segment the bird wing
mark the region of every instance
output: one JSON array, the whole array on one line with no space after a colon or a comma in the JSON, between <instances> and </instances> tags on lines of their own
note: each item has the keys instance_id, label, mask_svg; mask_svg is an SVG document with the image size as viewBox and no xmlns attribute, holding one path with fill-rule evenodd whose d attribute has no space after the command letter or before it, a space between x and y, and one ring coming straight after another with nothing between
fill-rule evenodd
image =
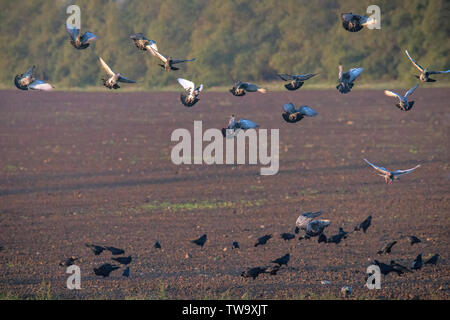
<instances>
[{"instance_id":1,"label":"bird wing","mask_svg":"<svg viewBox=\"0 0 450 320\"><path fill-rule=\"evenodd\" d=\"M120 75L117 81L119 82L130 83L136 83L136 81L132 80L129 79L121 75Z\"/></svg>"},{"instance_id":2,"label":"bird wing","mask_svg":"<svg viewBox=\"0 0 450 320\"><path fill-rule=\"evenodd\" d=\"M318 113L314 110L311 108L307 106L301 106L298 110L298 112L302 115L304 115L310 117L314 117L318 115Z\"/></svg>"},{"instance_id":3,"label":"bird wing","mask_svg":"<svg viewBox=\"0 0 450 320\"><path fill-rule=\"evenodd\" d=\"M366 159L364 159L365 161L366 162L376 170L379 171L379 172L385 174L390 172L388 171L383 167L379 167L371 163Z\"/></svg>"},{"instance_id":4,"label":"bird wing","mask_svg":"<svg viewBox=\"0 0 450 320\"><path fill-rule=\"evenodd\" d=\"M419 85L418 84L416 85L410 89L408 91L405 95L405 98L407 98L416 90Z\"/></svg>"},{"instance_id":5,"label":"bird wing","mask_svg":"<svg viewBox=\"0 0 450 320\"><path fill-rule=\"evenodd\" d=\"M281 79L285 81L294 80L295 78L294 76L287 74L278 74L278 75Z\"/></svg>"},{"instance_id":6,"label":"bird wing","mask_svg":"<svg viewBox=\"0 0 450 320\"><path fill-rule=\"evenodd\" d=\"M191 94L195 88L195 84L193 82L182 78L178 78L177 80L180 85L187 91Z\"/></svg>"},{"instance_id":7,"label":"bird wing","mask_svg":"<svg viewBox=\"0 0 450 320\"><path fill-rule=\"evenodd\" d=\"M420 72L424 72L424 68L422 67L413 59L412 58L409 54L408 50L405 50L405 54L406 53L408 57L414 65Z\"/></svg>"},{"instance_id":8,"label":"bird wing","mask_svg":"<svg viewBox=\"0 0 450 320\"><path fill-rule=\"evenodd\" d=\"M163 61L165 63L167 62L167 58L166 58L161 54L160 54L158 50L153 50L155 49L151 48L153 54Z\"/></svg>"},{"instance_id":9,"label":"bird wing","mask_svg":"<svg viewBox=\"0 0 450 320\"><path fill-rule=\"evenodd\" d=\"M298 218L296 222L296 226L300 227L300 228L304 227L313 219L321 215L322 213L322 211L318 211L320 212L308 212L301 214Z\"/></svg>"},{"instance_id":10,"label":"bird wing","mask_svg":"<svg viewBox=\"0 0 450 320\"><path fill-rule=\"evenodd\" d=\"M156 42L153 40L149 40L148 39L149 43L146 47L150 53L154 56L156 56L156 52L158 52L158 48Z\"/></svg>"},{"instance_id":11,"label":"bird wing","mask_svg":"<svg viewBox=\"0 0 450 320\"><path fill-rule=\"evenodd\" d=\"M34 73L35 66L31 66L33 67L28 68L26 72L22 75L22 78L32 77L33 71Z\"/></svg>"},{"instance_id":12,"label":"bird wing","mask_svg":"<svg viewBox=\"0 0 450 320\"><path fill-rule=\"evenodd\" d=\"M51 85L50 84L38 79L37 79L27 86L31 89L33 90L50 91L53 89L53 86Z\"/></svg>"},{"instance_id":13,"label":"bird wing","mask_svg":"<svg viewBox=\"0 0 450 320\"><path fill-rule=\"evenodd\" d=\"M400 95L392 91L386 90L384 92L386 96L395 97L396 97L401 101L403 101L403 97Z\"/></svg>"},{"instance_id":14,"label":"bird wing","mask_svg":"<svg viewBox=\"0 0 450 320\"><path fill-rule=\"evenodd\" d=\"M194 58L190 59L180 60L172 60L172 64L176 64L186 62L194 61L196 59Z\"/></svg>"},{"instance_id":15,"label":"bird wing","mask_svg":"<svg viewBox=\"0 0 450 320\"><path fill-rule=\"evenodd\" d=\"M447 71L428 71L428 74L443 74L450 73L450 70L445 70Z\"/></svg>"},{"instance_id":16,"label":"bird wing","mask_svg":"<svg viewBox=\"0 0 450 320\"><path fill-rule=\"evenodd\" d=\"M415 167L410 169L404 170L397 170L392 172L392 174L396 176L399 175L407 174L413 171L419 167L421 166L419 165L418 165Z\"/></svg>"},{"instance_id":17,"label":"bird wing","mask_svg":"<svg viewBox=\"0 0 450 320\"><path fill-rule=\"evenodd\" d=\"M296 112L295 106L291 103L287 103L289 104L285 104L283 105L283 109L286 113L287 112L291 114Z\"/></svg>"},{"instance_id":18,"label":"bird wing","mask_svg":"<svg viewBox=\"0 0 450 320\"><path fill-rule=\"evenodd\" d=\"M101 63L102 66L106 72L109 76L114 76L115 74L113 70L107 65L101 57L99 57L99 59Z\"/></svg>"},{"instance_id":19,"label":"bird wing","mask_svg":"<svg viewBox=\"0 0 450 320\"><path fill-rule=\"evenodd\" d=\"M314 74L308 73L309 74L299 75L295 75L294 78L300 80L300 81L304 81L309 79L317 75L318 74Z\"/></svg>"},{"instance_id":20,"label":"bird wing","mask_svg":"<svg viewBox=\"0 0 450 320\"><path fill-rule=\"evenodd\" d=\"M203 84L201 84L195 89L199 92L201 92L203 89Z\"/></svg>"},{"instance_id":21,"label":"bird wing","mask_svg":"<svg viewBox=\"0 0 450 320\"><path fill-rule=\"evenodd\" d=\"M260 126L254 122L247 119L240 119L238 122L239 127L244 130L255 128L257 128Z\"/></svg>"},{"instance_id":22,"label":"bird wing","mask_svg":"<svg viewBox=\"0 0 450 320\"><path fill-rule=\"evenodd\" d=\"M80 31L80 30L76 28L72 28L68 27L67 23L66 25L66 29L69 35L73 41L75 41Z\"/></svg>"},{"instance_id":23,"label":"bird wing","mask_svg":"<svg viewBox=\"0 0 450 320\"><path fill-rule=\"evenodd\" d=\"M350 69L349 73L350 77L349 82L353 82L363 71L365 69L361 68L353 68L351 69Z\"/></svg>"},{"instance_id":24,"label":"bird wing","mask_svg":"<svg viewBox=\"0 0 450 320\"><path fill-rule=\"evenodd\" d=\"M90 43L98 39L98 37L94 34L90 32L85 32L81 38L80 37L81 42L85 44L86 43Z\"/></svg>"},{"instance_id":25,"label":"bird wing","mask_svg":"<svg viewBox=\"0 0 450 320\"><path fill-rule=\"evenodd\" d=\"M257 85L246 82L244 82L238 87L241 88L242 88L249 92L254 92L258 91L259 87Z\"/></svg>"}]
</instances>

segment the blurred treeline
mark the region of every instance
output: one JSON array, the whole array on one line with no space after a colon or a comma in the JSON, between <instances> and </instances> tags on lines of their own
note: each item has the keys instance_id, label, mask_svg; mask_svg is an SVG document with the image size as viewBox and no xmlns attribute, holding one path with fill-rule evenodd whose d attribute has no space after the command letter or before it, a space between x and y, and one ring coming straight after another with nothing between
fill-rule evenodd
<instances>
[{"instance_id":1,"label":"blurred treeline","mask_svg":"<svg viewBox=\"0 0 450 320\"><path fill-rule=\"evenodd\" d=\"M261 0L82 0L78 1L56 0L28 0L22 1L0 0L0 85L13 86L12 78L17 74L24 72L28 66L37 65L37 76L48 79L58 88L99 86L103 72L98 61L99 55L117 72L137 81L144 88L159 88L176 83L175 79L180 76L211 86L229 85L235 80L269 82L277 79L277 73L322 73L314 82L336 82L338 62L343 62L344 68L365 67L363 82L379 82L397 80L405 85L417 81L411 75L417 73L404 53L405 48L425 67L440 70L450 68L450 1L446 0L369 0ZM130 33L143 32L147 37L156 41L161 54L179 59L196 57L196 61L181 65L181 71L167 73L158 66L159 61L146 52L137 50L129 38ZM81 31L92 31L100 38L86 50L77 50L71 46L65 29L66 9L72 3L81 7ZM357 33L349 33L343 29L340 20L340 13L347 12L366 14L366 9L371 3L381 7L381 30L363 30ZM435 77L442 82L449 82L449 74Z\"/></svg>"}]
</instances>

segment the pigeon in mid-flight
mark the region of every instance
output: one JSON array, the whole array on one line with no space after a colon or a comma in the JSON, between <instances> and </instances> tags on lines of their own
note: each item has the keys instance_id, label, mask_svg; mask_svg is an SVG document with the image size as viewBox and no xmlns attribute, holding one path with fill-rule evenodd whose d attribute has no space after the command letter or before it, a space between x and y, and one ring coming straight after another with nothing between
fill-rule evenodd
<instances>
[{"instance_id":1,"label":"pigeon in mid-flight","mask_svg":"<svg viewBox=\"0 0 450 320\"><path fill-rule=\"evenodd\" d=\"M66 24L66 29L70 37L70 42L76 49L80 50L88 48L90 44L94 41L98 39L98 37L94 34L90 32L85 32L85 33L81 35L80 29L79 29L75 27L71 27Z\"/></svg>"},{"instance_id":2,"label":"pigeon in mid-flight","mask_svg":"<svg viewBox=\"0 0 450 320\"><path fill-rule=\"evenodd\" d=\"M298 122L307 116L308 117L314 117L318 115L318 113L311 108L307 106L303 106L296 108L295 107L292 103L288 103L283 106L283 111L282 116L285 121L289 123L294 123Z\"/></svg>"},{"instance_id":3,"label":"pigeon in mid-flight","mask_svg":"<svg viewBox=\"0 0 450 320\"><path fill-rule=\"evenodd\" d=\"M408 101L408 97L417 89L418 85L415 85L415 86L408 90L404 96L402 96L399 94L392 91L386 90L384 92L386 96L398 98L400 102L395 105L402 111L407 111L411 110L414 104L414 101Z\"/></svg>"},{"instance_id":4,"label":"pigeon in mid-flight","mask_svg":"<svg viewBox=\"0 0 450 320\"><path fill-rule=\"evenodd\" d=\"M244 130L253 129L259 128L259 125L252 121L245 119L241 119L237 122L234 114L233 114L230 119L227 128L222 128L222 133L223 137L227 137L227 135L232 135L236 133L240 130Z\"/></svg>"},{"instance_id":5,"label":"pigeon in mid-flight","mask_svg":"<svg viewBox=\"0 0 450 320\"><path fill-rule=\"evenodd\" d=\"M99 58L102 66L106 72L109 78L108 79L104 78L102 79L103 83L104 86L109 89L116 89L120 88L120 87L117 82L132 83L136 83L136 81L128 79L120 74L121 73L115 73L104 61L100 56Z\"/></svg>"},{"instance_id":6,"label":"pigeon in mid-flight","mask_svg":"<svg viewBox=\"0 0 450 320\"><path fill-rule=\"evenodd\" d=\"M409 54L407 50L405 52L412 63L420 72L421 73L420 76L415 76L422 82L436 82L436 80L434 79L429 78L429 75L438 74L443 74L450 73L450 70L442 71L430 71L425 68L421 67Z\"/></svg>"},{"instance_id":7,"label":"pigeon in mid-flight","mask_svg":"<svg viewBox=\"0 0 450 320\"><path fill-rule=\"evenodd\" d=\"M33 67L28 68L24 74L19 74L15 76L14 81L16 87L21 90L27 90L48 91L52 91L54 87L50 84L43 81L39 79L34 78L33 74L35 67L36 66L31 66Z\"/></svg>"},{"instance_id":8,"label":"pigeon in mid-flight","mask_svg":"<svg viewBox=\"0 0 450 320\"><path fill-rule=\"evenodd\" d=\"M340 64L339 67L339 76L338 81L339 83L337 87L336 87L339 92L343 94L346 94L350 92L354 85L354 81L360 76L364 69L362 68L353 68L349 70L350 71L344 73L342 64Z\"/></svg>"},{"instance_id":9,"label":"pigeon in mid-flight","mask_svg":"<svg viewBox=\"0 0 450 320\"><path fill-rule=\"evenodd\" d=\"M344 28L344 29L350 32L357 32L370 25L374 25L377 23L376 19L372 18L373 17L361 16L356 14L350 13L345 13L341 14L341 16L342 24Z\"/></svg>"},{"instance_id":10,"label":"pigeon in mid-flight","mask_svg":"<svg viewBox=\"0 0 450 320\"><path fill-rule=\"evenodd\" d=\"M301 214L298 218L296 222L296 226L305 231L305 236L304 238L308 239L312 237L318 236L323 233L326 227L330 226L330 220L318 220L320 219L314 220L322 214L322 210L318 212L308 212Z\"/></svg>"},{"instance_id":11,"label":"pigeon in mid-flight","mask_svg":"<svg viewBox=\"0 0 450 320\"><path fill-rule=\"evenodd\" d=\"M152 54L159 58L163 63L164 64L159 64L163 69L167 71L173 70L175 71L180 69L172 65L176 64L190 62L195 60L195 58L189 59L184 59L180 60L174 59L170 56L166 58L166 57L159 53L160 52L156 49L150 46L150 51L151 49Z\"/></svg>"},{"instance_id":12,"label":"pigeon in mid-flight","mask_svg":"<svg viewBox=\"0 0 450 320\"><path fill-rule=\"evenodd\" d=\"M109 277L109 276L111 272L120 268L119 266L108 264L110 263L106 263L97 268L95 268L93 269L95 274L99 276L103 276L104 278Z\"/></svg>"},{"instance_id":13,"label":"pigeon in mid-flight","mask_svg":"<svg viewBox=\"0 0 450 320\"><path fill-rule=\"evenodd\" d=\"M285 89L292 91L296 90L302 87L305 81L317 75L318 74L307 73L309 74L297 75L281 74L277 75L283 80L286 81L290 81L289 83L285 85Z\"/></svg>"},{"instance_id":14,"label":"pigeon in mid-flight","mask_svg":"<svg viewBox=\"0 0 450 320\"><path fill-rule=\"evenodd\" d=\"M398 176L409 173L421 166L419 164L415 167L407 170L403 170L389 171L383 167L379 167L371 163L366 159L363 159L378 172L378 175L384 177L386 184L390 184L395 180L399 180Z\"/></svg>"},{"instance_id":15,"label":"pigeon in mid-flight","mask_svg":"<svg viewBox=\"0 0 450 320\"><path fill-rule=\"evenodd\" d=\"M234 83L234 84L230 91L234 96L243 96L248 92L255 92L266 93L267 91L266 89L258 87L257 85L246 82L243 82L239 80Z\"/></svg>"},{"instance_id":16,"label":"pigeon in mid-flight","mask_svg":"<svg viewBox=\"0 0 450 320\"><path fill-rule=\"evenodd\" d=\"M186 94L181 94L180 99L183 105L187 107L191 107L195 105L199 100L198 97L203 88L203 84L201 84L197 87L195 87L195 84L191 81L185 79L179 78L177 80L180 85L186 90Z\"/></svg>"},{"instance_id":17,"label":"pigeon in mid-flight","mask_svg":"<svg viewBox=\"0 0 450 320\"><path fill-rule=\"evenodd\" d=\"M146 51L150 53L154 56L156 56L156 55L155 51L159 51L155 41L151 40L146 37L141 33L136 33L138 34L134 34L130 35L130 39L132 39L136 47L140 50Z\"/></svg>"}]
</instances>

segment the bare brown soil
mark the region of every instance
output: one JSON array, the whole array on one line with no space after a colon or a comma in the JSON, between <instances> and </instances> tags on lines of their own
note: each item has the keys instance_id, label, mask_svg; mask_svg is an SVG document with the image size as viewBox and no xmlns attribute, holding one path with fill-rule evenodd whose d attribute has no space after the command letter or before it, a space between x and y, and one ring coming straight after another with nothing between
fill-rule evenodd
<instances>
[{"instance_id":1,"label":"bare brown soil","mask_svg":"<svg viewBox=\"0 0 450 320\"><path fill-rule=\"evenodd\" d=\"M194 108L182 107L177 93L49 93L10 91L0 91L0 293L3 298L60 298L69 299L120 298L175 299L291 299L340 297L341 286L351 285L354 299L449 299L450 266L448 262L450 191L449 152L450 90L419 88L414 95L415 105L409 113L398 110L393 99L384 96L382 91L356 90L344 96L334 90L250 94L240 98L227 93L203 93ZM280 172L274 176L259 176L260 165L173 165L170 159L172 130L184 127L193 132L193 120L203 120L203 128L223 128L232 112L259 123L261 128L280 129ZM333 221L326 234L335 234L340 226L349 232L370 214L374 217L367 233L353 233L340 244L318 244L317 239L282 241L280 233L293 231L299 213L323 209L323 217ZM436 253L442 255L437 265L399 276L390 274L382 280L382 290L368 290L364 285L366 268L374 258L387 263L392 259L408 266L420 252L426 257ZM112 262L109 251L95 257L84 243L113 246L125 249L133 258L130 278L121 277L123 267L105 279L95 276L92 269L105 262ZM241 278L241 272L250 267L266 265L289 252L292 261L275 276L264 274L255 280ZM320 114L315 118L307 118L296 124L284 123L280 108L287 102L310 105ZM81 257L82 290L67 290L65 269L57 264L71 255ZM393 169L406 169L421 163L421 168L388 186L362 159ZM401 239L388 257L375 254L389 240L410 234L418 236L423 242L413 246ZM203 250L189 242L205 233L209 237ZM265 246L254 247L257 238L266 234L274 235ZM241 249L231 250L232 241L239 241ZM162 244L162 251L152 248L156 239ZM329 280L331 285L321 285L320 280Z\"/></svg>"}]
</instances>

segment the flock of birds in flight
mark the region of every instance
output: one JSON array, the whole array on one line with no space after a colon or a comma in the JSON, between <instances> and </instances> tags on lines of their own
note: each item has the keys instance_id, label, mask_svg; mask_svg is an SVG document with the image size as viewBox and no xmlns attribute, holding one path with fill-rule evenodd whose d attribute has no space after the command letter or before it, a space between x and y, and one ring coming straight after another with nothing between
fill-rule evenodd
<instances>
[{"instance_id":1,"label":"flock of birds in flight","mask_svg":"<svg viewBox=\"0 0 450 320\"><path fill-rule=\"evenodd\" d=\"M295 234L287 233L281 234L281 238L287 241L295 238L301 229L306 233L299 240L318 237L318 243L333 243L338 244L351 233L361 230L365 233L371 224L372 215L366 219L351 232L346 232L340 227L338 234L328 237L323 233L330 224L330 220L317 219L323 212L305 212L298 217L296 223ZM130 36L135 46L139 49L147 52L161 61L159 65L166 71L173 71L180 70L175 65L192 61L196 59L174 59L170 56L166 57L160 53L155 41L147 38L141 32ZM378 265L383 276L395 271L398 275L420 269L425 264L436 264L439 257L438 253L423 263L421 253L412 263L410 269L397 263L392 259L389 265L374 259L374 264ZM33 76L34 70L34 65L23 74L16 75L14 82L17 88L23 90L32 90L51 91L54 86ZM293 103L288 103L283 106L282 118L289 123L295 123L300 121L305 117L315 117L318 113L308 106L295 107ZM337 90L343 94L347 94L353 89L355 80L363 73L364 68L353 68L346 72L340 63ZM185 93L181 94L180 99L183 105L187 107L193 107L199 100L199 96L203 88L202 84L196 87L193 81L181 78L177 78L178 83L185 89ZM240 275L256 279L260 274L267 273L275 276L282 266L288 264L290 257L289 253L270 262L275 265L251 268L245 271ZM351 13L343 13L341 17L343 28L350 32L357 32L375 22L372 18ZM88 48L90 44L99 37L90 32L81 33L79 29L66 26L70 39L70 43L79 50ZM104 86L109 89L120 89L119 83L137 83L118 73L114 72L100 56L100 63L108 76L102 80ZM306 81L317 75L312 73L298 75L278 74L282 80L288 82L285 86L286 90L294 91L302 87ZM266 93L267 90L249 82L236 81L230 91L235 96L243 97L248 92ZM407 91L405 95L386 90L385 95L399 99L397 107L403 111L410 111L415 103L408 100L417 88L418 84ZM245 130L260 127L256 123L247 119L237 120L233 114L226 128L221 129L224 137L228 134L228 130L235 131L240 129ZM401 175L409 173L416 169L419 165L411 169L391 171L375 165L364 159L389 184ZM429 75L449 73L450 71L431 71L421 66L405 51L407 56L420 73L417 77L421 82L436 82ZM97 256L105 250L111 251L112 255L120 255L125 253L123 249L86 244ZM94 273L99 276L108 277L112 271L119 269L119 266L106 263L94 269ZM111 257L114 261L126 266L132 261L131 255L127 257ZM377 254L389 254L397 240L389 242ZM259 238L254 247L264 245L272 238L271 234ZM201 247L206 243L207 237L206 234L191 242ZM72 257L60 263L61 266L70 266L79 258ZM416 236L409 236L411 245L421 242ZM351 292L351 288L345 287L341 289L345 297ZM235 241L232 245L232 249L240 249L239 243ZM130 273L129 266L123 272L123 276L128 277ZM161 250L161 244L157 241L153 247Z\"/></svg>"}]
</instances>

